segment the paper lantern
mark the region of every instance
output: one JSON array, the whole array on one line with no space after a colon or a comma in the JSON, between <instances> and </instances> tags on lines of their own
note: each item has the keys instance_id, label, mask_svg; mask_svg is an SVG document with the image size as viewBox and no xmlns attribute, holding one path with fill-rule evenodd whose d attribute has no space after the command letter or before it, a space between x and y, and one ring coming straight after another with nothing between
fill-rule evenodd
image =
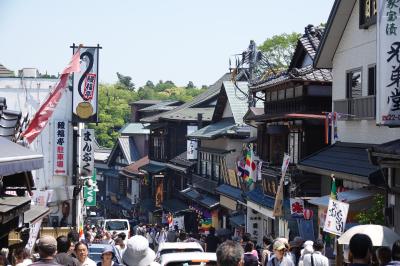
<instances>
[{"instance_id":1,"label":"paper lantern","mask_svg":"<svg viewBox=\"0 0 400 266\"><path fill-rule=\"evenodd\" d=\"M313 211L310 209L304 209L303 213L304 219L309 220L313 217Z\"/></svg>"}]
</instances>

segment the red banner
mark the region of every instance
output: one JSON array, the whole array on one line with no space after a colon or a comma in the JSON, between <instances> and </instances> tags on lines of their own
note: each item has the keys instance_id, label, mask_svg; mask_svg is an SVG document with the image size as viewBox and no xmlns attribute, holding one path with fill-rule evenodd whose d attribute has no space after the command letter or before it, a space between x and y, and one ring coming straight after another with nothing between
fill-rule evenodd
<instances>
[{"instance_id":1,"label":"red banner","mask_svg":"<svg viewBox=\"0 0 400 266\"><path fill-rule=\"evenodd\" d=\"M46 100L40 107L26 129L21 135L30 143L39 135L48 122L60 100L67 86L70 73L80 71L80 53L79 49L73 56L70 62L63 72L54 90L50 94Z\"/></svg>"}]
</instances>

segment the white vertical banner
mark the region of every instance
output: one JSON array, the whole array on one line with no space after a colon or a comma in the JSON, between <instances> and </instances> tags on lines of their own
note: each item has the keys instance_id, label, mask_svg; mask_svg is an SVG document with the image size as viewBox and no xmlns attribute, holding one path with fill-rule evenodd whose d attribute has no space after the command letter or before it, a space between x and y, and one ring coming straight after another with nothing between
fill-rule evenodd
<instances>
[{"instance_id":1,"label":"white vertical banner","mask_svg":"<svg viewBox=\"0 0 400 266\"><path fill-rule=\"evenodd\" d=\"M289 155L285 153L284 156L281 169L282 171L281 177L276 195L275 200L273 214L274 217L283 216L283 209L282 211L283 205L283 192L284 180L290 161L290 157Z\"/></svg>"},{"instance_id":2,"label":"white vertical banner","mask_svg":"<svg viewBox=\"0 0 400 266\"><path fill-rule=\"evenodd\" d=\"M54 168L53 175L67 175L67 163L69 143L68 142L68 121L56 120L54 126L54 137L53 170Z\"/></svg>"},{"instance_id":3,"label":"white vertical banner","mask_svg":"<svg viewBox=\"0 0 400 266\"><path fill-rule=\"evenodd\" d=\"M349 208L349 204L347 203L342 202L335 200L331 199L330 198L328 207L324 226L323 231L331 233L340 236L345 230L346 221Z\"/></svg>"},{"instance_id":4,"label":"white vertical banner","mask_svg":"<svg viewBox=\"0 0 400 266\"><path fill-rule=\"evenodd\" d=\"M400 125L400 42L399 38L400 34L400 3L397 1L387 0L377 1L378 5L379 3L377 22L377 92L376 121L378 125L396 126Z\"/></svg>"},{"instance_id":5,"label":"white vertical banner","mask_svg":"<svg viewBox=\"0 0 400 266\"><path fill-rule=\"evenodd\" d=\"M82 176L91 176L93 175L94 165L94 149L93 145L94 137L94 130L92 129L82 129L80 137L81 148L80 157L80 170Z\"/></svg>"},{"instance_id":6,"label":"white vertical banner","mask_svg":"<svg viewBox=\"0 0 400 266\"><path fill-rule=\"evenodd\" d=\"M197 154L198 142L195 140L187 140L187 159L190 160L197 159ZM188 135L198 130L198 126L196 125L188 125L187 128L187 135Z\"/></svg>"}]
</instances>

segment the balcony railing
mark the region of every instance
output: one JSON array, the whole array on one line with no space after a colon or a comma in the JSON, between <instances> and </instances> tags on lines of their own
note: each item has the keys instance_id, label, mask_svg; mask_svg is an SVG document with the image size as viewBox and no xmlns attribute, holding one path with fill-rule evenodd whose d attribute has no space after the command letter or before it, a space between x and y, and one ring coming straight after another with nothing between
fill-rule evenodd
<instances>
[{"instance_id":1,"label":"balcony railing","mask_svg":"<svg viewBox=\"0 0 400 266\"><path fill-rule=\"evenodd\" d=\"M373 94L372 96L367 96L356 98L352 98L334 101L333 108L335 112L351 115L347 119L374 119L376 112L376 98Z\"/></svg>"},{"instance_id":2,"label":"balcony railing","mask_svg":"<svg viewBox=\"0 0 400 266\"><path fill-rule=\"evenodd\" d=\"M277 114L297 112L300 113L310 113L327 111L331 111L331 101L329 97L310 97L304 96L304 97L274 101L265 102L264 111L265 109L265 114L270 115L275 115Z\"/></svg>"}]
</instances>

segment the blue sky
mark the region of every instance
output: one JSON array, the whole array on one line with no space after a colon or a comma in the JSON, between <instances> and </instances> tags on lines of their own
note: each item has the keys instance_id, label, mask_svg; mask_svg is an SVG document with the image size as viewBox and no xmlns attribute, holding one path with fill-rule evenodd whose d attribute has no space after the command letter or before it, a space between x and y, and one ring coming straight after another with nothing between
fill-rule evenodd
<instances>
[{"instance_id":1,"label":"blue sky","mask_svg":"<svg viewBox=\"0 0 400 266\"><path fill-rule=\"evenodd\" d=\"M227 71L229 57L244 50L252 39L261 44L267 37L286 32L303 32L305 26L309 24L317 25L327 21L334 0L289 0L283 1L261 0L198 0L109 0L0 0L0 63L13 71L26 67L36 67L43 73L55 74L61 71L68 62L72 52L69 46L73 43L89 45L101 44L99 79L103 82L113 83L116 79L116 72L131 76L137 86L143 85L146 81L171 80L180 85L185 85L191 80L196 85L211 84Z\"/></svg>"}]
</instances>

